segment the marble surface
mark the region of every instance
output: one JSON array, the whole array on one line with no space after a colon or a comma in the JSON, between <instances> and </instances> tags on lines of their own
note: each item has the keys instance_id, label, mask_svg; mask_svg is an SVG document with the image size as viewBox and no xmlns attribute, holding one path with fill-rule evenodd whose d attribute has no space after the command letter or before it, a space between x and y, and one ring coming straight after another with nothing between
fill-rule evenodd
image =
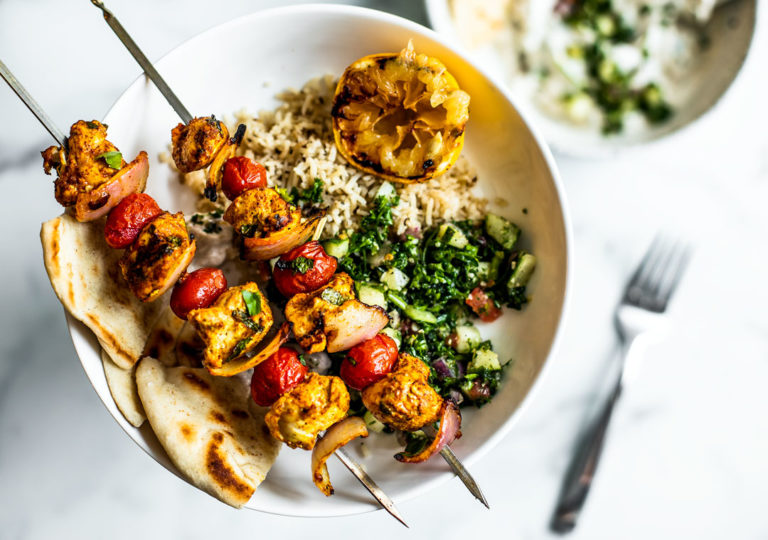
<instances>
[{"instance_id":1,"label":"marble surface","mask_svg":"<svg viewBox=\"0 0 768 540\"><path fill-rule=\"evenodd\" d=\"M7 87L0 85L0 108L6 128L0 131L0 182L6 206L0 217L3 254L0 275L0 537L10 539L152 538L337 537L467 538L487 535L531 539L551 537L547 525L561 480L578 434L605 394L616 346L611 323L612 310L625 279L657 229L674 231L697 243L696 255L670 309L676 329L647 352L644 368L617 410L599 472L574 538L768 538L764 506L768 491L768 401L768 335L765 236L768 231L768 136L767 20L762 9L752 52L740 77L716 109L692 127L664 141L603 162L577 161L556 155L569 197L575 234L573 299L562 345L531 404L507 438L472 470L492 505L490 512L474 501L457 479L430 495L400 505L412 528L405 530L383 512L344 518L295 519L230 509L170 475L132 444L99 402L76 359L60 307L45 277L38 238L39 224L60 212L51 195L50 179L41 174L39 151L51 141ZM88 2L1 0L0 5L0 56L62 127L81 117L100 117L139 71ZM153 59L209 26L280 1L183 1L111 0L109 4ZM355 1L426 22L420 1Z\"/></svg>"}]
</instances>

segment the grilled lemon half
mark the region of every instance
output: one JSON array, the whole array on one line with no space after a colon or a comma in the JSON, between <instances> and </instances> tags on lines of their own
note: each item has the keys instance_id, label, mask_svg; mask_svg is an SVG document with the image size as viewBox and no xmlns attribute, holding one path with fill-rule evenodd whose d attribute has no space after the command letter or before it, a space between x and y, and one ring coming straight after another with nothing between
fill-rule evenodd
<instances>
[{"instance_id":1,"label":"grilled lemon half","mask_svg":"<svg viewBox=\"0 0 768 540\"><path fill-rule=\"evenodd\" d=\"M444 173L454 164L463 147L465 126L469 116L469 95L459 88L456 80L439 60L422 54L417 54L410 43L398 54L369 55L355 62L347 68L340 79L335 92L332 110L334 139L340 153L353 165L367 172L401 183L422 182Z\"/></svg>"}]
</instances>

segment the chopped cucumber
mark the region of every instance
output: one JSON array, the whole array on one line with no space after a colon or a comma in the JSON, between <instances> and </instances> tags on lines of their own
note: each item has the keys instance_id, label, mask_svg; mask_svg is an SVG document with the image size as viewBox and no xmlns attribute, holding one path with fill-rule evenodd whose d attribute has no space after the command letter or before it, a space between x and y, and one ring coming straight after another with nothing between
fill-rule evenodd
<instances>
[{"instance_id":1,"label":"chopped cucumber","mask_svg":"<svg viewBox=\"0 0 768 540\"><path fill-rule=\"evenodd\" d=\"M387 293L387 299L399 309L404 310L408 307L408 305L404 297L400 294L394 291L390 290Z\"/></svg>"},{"instance_id":2,"label":"chopped cucumber","mask_svg":"<svg viewBox=\"0 0 768 540\"><path fill-rule=\"evenodd\" d=\"M520 228L507 219L492 213L486 215L485 224L485 230L488 235L499 243L506 250L511 250L514 246L520 234Z\"/></svg>"},{"instance_id":3,"label":"chopped cucumber","mask_svg":"<svg viewBox=\"0 0 768 540\"><path fill-rule=\"evenodd\" d=\"M488 349L480 349L475 351L474 355L467 367L467 373L478 373L484 370L493 371L497 371L501 369L501 367L497 353Z\"/></svg>"},{"instance_id":4,"label":"chopped cucumber","mask_svg":"<svg viewBox=\"0 0 768 540\"><path fill-rule=\"evenodd\" d=\"M437 319L435 315L427 310L414 307L415 306L408 305L404 311L406 316L412 320L416 322L420 322L424 323L433 324L437 323Z\"/></svg>"},{"instance_id":5,"label":"chopped cucumber","mask_svg":"<svg viewBox=\"0 0 768 540\"><path fill-rule=\"evenodd\" d=\"M517 257L510 260L510 276L507 282L507 287L510 292L513 289L526 286L536 266L536 257L528 252L521 251Z\"/></svg>"},{"instance_id":6,"label":"chopped cucumber","mask_svg":"<svg viewBox=\"0 0 768 540\"><path fill-rule=\"evenodd\" d=\"M393 267L388 270L380 277L380 281L386 285L390 290L397 291L402 291L409 282L409 278L403 271Z\"/></svg>"},{"instance_id":7,"label":"chopped cucumber","mask_svg":"<svg viewBox=\"0 0 768 540\"><path fill-rule=\"evenodd\" d=\"M375 198L382 197L389 199L397 195L395 187L389 182L385 181L381 185L378 190Z\"/></svg>"},{"instance_id":8,"label":"chopped cucumber","mask_svg":"<svg viewBox=\"0 0 768 540\"><path fill-rule=\"evenodd\" d=\"M384 334L394 340L399 350L402 342L402 336L400 331L396 329L390 327L386 327L379 332L382 334Z\"/></svg>"},{"instance_id":9,"label":"chopped cucumber","mask_svg":"<svg viewBox=\"0 0 768 540\"><path fill-rule=\"evenodd\" d=\"M479 261L478 264L478 271L477 269L479 279L486 282L491 280L490 279L491 263L484 261Z\"/></svg>"},{"instance_id":10,"label":"chopped cucumber","mask_svg":"<svg viewBox=\"0 0 768 540\"><path fill-rule=\"evenodd\" d=\"M363 419L368 430L377 433L381 433L386 426L381 422L377 419L374 416L368 409L364 414Z\"/></svg>"},{"instance_id":11,"label":"chopped cucumber","mask_svg":"<svg viewBox=\"0 0 768 540\"><path fill-rule=\"evenodd\" d=\"M391 251L391 244L387 242L383 245L380 248L377 252L371 255L367 258L367 262L370 268L374 268L379 266L383 264L386 260L387 256Z\"/></svg>"},{"instance_id":12,"label":"chopped cucumber","mask_svg":"<svg viewBox=\"0 0 768 540\"><path fill-rule=\"evenodd\" d=\"M468 353L475 349L482 340L479 331L473 325L463 325L455 327L457 337L455 349L458 353Z\"/></svg>"},{"instance_id":13,"label":"chopped cucumber","mask_svg":"<svg viewBox=\"0 0 768 540\"><path fill-rule=\"evenodd\" d=\"M380 306L385 309L387 308L387 302L385 294L381 287L376 284L366 283L357 283L358 297L359 301L370 306Z\"/></svg>"},{"instance_id":14,"label":"chopped cucumber","mask_svg":"<svg viewBox=\"0 0 768 540\"><path fill-rule=\"evenodd\" d=\"M347 254L349 246L349 238L335 237L324 242L323 246L327 254L338 259L343 258Z\"/></svg>"},{"instance_id":15,"label":"chopped cucumber","mask_svg":"<svg viewBox=\"0 0 768 540\"><path fill-rule=\"evenodd\" d=\"M468 245L468 240L462 231L455 225L451 223L445 223L439 227L437 235L437 240L442 241L455 248L462 249Z\"/></svg>"}]
</instances>

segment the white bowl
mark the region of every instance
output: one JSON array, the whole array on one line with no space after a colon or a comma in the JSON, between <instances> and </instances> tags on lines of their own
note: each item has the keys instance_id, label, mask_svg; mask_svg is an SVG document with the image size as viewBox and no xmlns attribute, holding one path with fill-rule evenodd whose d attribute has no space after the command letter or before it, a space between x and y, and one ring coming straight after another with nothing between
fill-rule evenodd
<instances>
[{"instance_id":1,"label":"white bowl","mask_svg":"<svg viewBox=\"0 0 768 540\"><path fill-rule=\"evenodd\" d=\"M535 89L516 84L513 93L517 103L534 124L539 127L547 142L557 151L571 156L593 158L612 156L624 149L660 139L690 125L714 107L736 78L748 53L755 27L757 0L726 0L715 12L705 28L711 44L702 53L685 81L676 86L675 113L668 122L635 132L604 136L598 130L575 125L544 113L535 102ZM449 0L424 0L431 26L453 43L459 44L468 51L471 59L504 81L511 88L514 75L508 67L509 58L517 58L513 51L506 59L490 46L473 50L461 40L450 12Z\"/></svg>"},{"instance_id":2,"label":"white bowl","mask_svg":"<svg viewBox=\"0 0 768 540\"><path fill-rule=\"evenodd\" d=\"M513 202L504 212L522 226L526 244L541 260L531 287L536 299L522 312L508 312L499 321L482 329L504 356L514 357L516 363L493 402L480 410L467 412L462 437L452 448L469 467L510 430L557 340L566 299L570 258L569 223L561 184L550 151L520 115L504 91L430 30L398 17L362 8L324 5L304 5L254 13L214 28L179 46L157 63L158 70L194 115L229 114L245 106L254 111L275 106L274 94L287 86L299 87L311 78L328 73L340 74L347 65L366 54L400 50L412 38L416 49L441 58L474 100L467 130L465 152L478 167L482 185L489 197L502 196ZM171 128L180 120L151 83L142 76L125 91L104 119L110 127L110 137L128 156L147 148L152 166L147 189L164 208L192 212L191 199L180 194L178 183L168 167L157 160L158 153L167 149ZM328 516L358 513L377 509L370 496L335 459L329 464L336 495L326 498L314 487L310 475L309 452L284 448L266 479L246 507L272 513L301 516ZM374 454L363 462L372 476L396 502L417 496L453 476L440 458L417 466L401 464L391 458L398 448L393 436L380 436L368 443ZM141 429L133 428L120 414L109 392L93 334L69 316L70 331L82 365L102 401L118 423L137 444L170 471L179 476L147 424Z\"/></svg>"}]
</instances>

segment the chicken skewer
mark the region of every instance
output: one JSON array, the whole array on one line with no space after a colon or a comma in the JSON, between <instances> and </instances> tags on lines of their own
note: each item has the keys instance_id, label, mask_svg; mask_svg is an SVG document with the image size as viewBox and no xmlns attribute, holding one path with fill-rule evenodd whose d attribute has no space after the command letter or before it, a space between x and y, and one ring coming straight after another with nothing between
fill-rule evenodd
<instances>
[{"instance_id":1,"label":"chicken skewer","mask_svg":"<svg viewBox=\"0 0 768 540\"><path fill-rule=\"evenodd\" d=\"M91 0L94 5L103 11L105 20L142 68L181 118L184 123L189 125L194 119L151 64L113 14L98 0ZM379 502L381 506L402 523L407 526L404 520L397 510L392 501L363 470L361 466L346 454L342 460L349 469L374 497Z\"/></svg>"}]
</instances>

